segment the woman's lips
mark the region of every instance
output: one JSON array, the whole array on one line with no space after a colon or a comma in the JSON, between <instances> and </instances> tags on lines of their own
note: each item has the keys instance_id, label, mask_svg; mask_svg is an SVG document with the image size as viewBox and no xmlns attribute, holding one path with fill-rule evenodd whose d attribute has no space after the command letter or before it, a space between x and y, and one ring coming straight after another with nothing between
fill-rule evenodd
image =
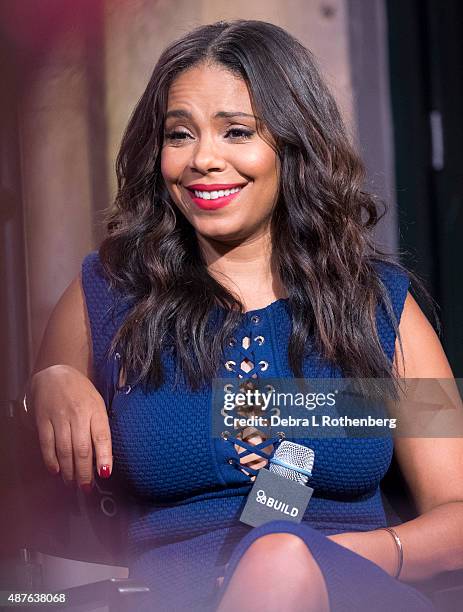
<instances>
[{"instance_id":1,"label":"woman's lips","mask_svg":"<svg viewBox=\"0 0 463 612\"><path fill-rule=\"evenodd\" d=\"M189 195L192 201L200 208L204 210L213 210L225 207L227 205L235 198L237 197L246 186L246 185L238 191L227 196L220 197L212 200L208 200L201 198L195 196L194 192L187 189Z\"/></svg>"}]
</instances>

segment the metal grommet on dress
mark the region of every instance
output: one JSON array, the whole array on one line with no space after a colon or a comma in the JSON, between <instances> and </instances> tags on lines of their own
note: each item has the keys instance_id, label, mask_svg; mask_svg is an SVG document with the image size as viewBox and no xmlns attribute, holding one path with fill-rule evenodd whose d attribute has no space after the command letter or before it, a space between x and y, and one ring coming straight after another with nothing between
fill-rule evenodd
<instances>
[{"instance_id":1,"label":"metal grommet on dress","mask_svg":"<svg viewBox=\"0 0 463 612\"><path fill-rule=\"evenodd\" d=\"M266 371L268 369L269 365L269 363L267 361L263 360L259 362L259 366L261 367L261 371Z\"/></svg>"},{"instance_id":2,"label":"metal grommet on dress","mask_svg":"<svg viewBox=\"0 0 463 612\"><path fill-rule=\"evenodd\" d=\"M265 337L261 335L255 337L254 340L259 346L263 345L265 341Z\"/></svg>"},{"instance_id":3,"label":"metal grommet on dress","mask_svg":"<svg viewBox=\"0 0 463 612\"><path fill-rule=\"evenodd\" d=\"M230 435L230 432L228 431L222 431L220 435L223 440L227 440Z\"/></svg>"},{"instance_id":4,"label":"metal grommet on dress","mask_svg":"<svg viewBox=\"0 0 463 612\"><path fill-rule=\"evenodd\" d=\"M236 366L236 362L232 360L229 360L224 364L226 369L231 372L235 372L234 371L233 367Z\"/></svg>"},{"instance_id":5,"label":"metal grommet on dress","mask_svg":"<svg viewBox=\"0 0 463 612\"><path fill-rule=\"evenodd\" d=\"M261 322L260 321L261 319L259 315L252 315L251 318L251 322L255 325L256 325Z\"/></svg>"}]
</instances>

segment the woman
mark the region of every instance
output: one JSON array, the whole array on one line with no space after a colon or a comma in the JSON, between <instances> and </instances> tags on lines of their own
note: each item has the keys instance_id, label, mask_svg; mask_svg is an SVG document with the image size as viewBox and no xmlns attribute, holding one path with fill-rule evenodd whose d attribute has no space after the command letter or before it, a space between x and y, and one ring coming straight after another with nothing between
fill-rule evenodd
<instances>
[{"instance_id":1,"label":"woman","mask_svg":"<svg viewBox=\"0 0 463 612\"><path fill-rule=\"evenodd\" d=\"M113 469L138 505L129 532L132 559L130 573L151 585L152 597L146 608L165 610L261 609L268 610L432 610L430 602L406 582L422 581L440 572L462 566L463 471L461 439L397 439L394 448L421 515L388 533L378 485L391 461L392 439L299 439L295 441L314 448L317 459L310 485L316 490L300 525L278 521L253 529L238 521L253 476L266 461L249 449L266 446L258 429L243 435L242 447L210 436L211 384L214 377L296 377L447 378L453 376L437 336L408 291L409 275L373 250L369 233L379 219L373 198L361 190L362 165L348 142L335 102L320 78L309 52L283 29L265 22L242 20L199 27L168 47L160 58L126 130L117 163L118 195L101 248L84 259L82 274L68 287L50 319L30 387L44 458L49 469L87 489L92 485L92 443L100 477L109 477ZM433 462L426 461L432 446Z\"/></svg>"}]
</instances>

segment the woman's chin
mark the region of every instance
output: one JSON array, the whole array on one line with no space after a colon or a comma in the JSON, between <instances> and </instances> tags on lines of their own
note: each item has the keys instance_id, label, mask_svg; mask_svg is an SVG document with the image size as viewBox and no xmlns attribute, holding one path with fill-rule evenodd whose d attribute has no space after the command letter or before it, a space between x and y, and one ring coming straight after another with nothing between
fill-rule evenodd
<instances>
[{"instance_id":1,"label":"woman's chin","mask_svg":"<svg viewBox=\"0 0 463 612\"><path fill-rule=\"evenodd\" d=\"M225 222L216 221L216 222L201 223L195 224L195 228L198 234L199 234L206 239L221 242L229 242L231 243L244 240L248 237L249 229L240 224L233 224Z\"/></svg>"}]
</instances>

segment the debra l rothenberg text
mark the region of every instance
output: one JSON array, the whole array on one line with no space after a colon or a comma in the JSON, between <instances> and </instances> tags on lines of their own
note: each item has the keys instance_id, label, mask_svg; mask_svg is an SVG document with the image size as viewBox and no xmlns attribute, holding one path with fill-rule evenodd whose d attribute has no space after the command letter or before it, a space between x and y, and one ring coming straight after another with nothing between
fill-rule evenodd
<instances>
[{"instance_id":1,"label":"debra l rothenberg text","mask_svg":"<svg viewBox=\"0 0 463 612\"><path fill-rule=\"evenodd\" d=\"M397 418L377 418L370 415L360 418L354 418L346 416L333 417L328 415L310 415L309 417L299 418L290 416L286 417L280 417L279 415L263 416L254 415L249 417L235 417L228 415L224 417L224 426L233 428L246 427L307 427L341 427L354 428L373 427L395 429L397 425Z\"/></svg>"}]
</instances>

